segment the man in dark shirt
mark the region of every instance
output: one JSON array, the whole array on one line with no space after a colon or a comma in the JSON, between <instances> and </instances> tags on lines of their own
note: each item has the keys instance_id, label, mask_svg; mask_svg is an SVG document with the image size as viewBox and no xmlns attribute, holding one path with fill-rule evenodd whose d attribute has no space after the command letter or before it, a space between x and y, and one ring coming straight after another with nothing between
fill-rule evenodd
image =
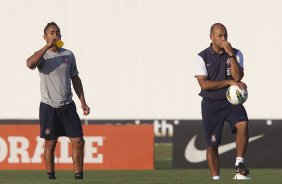
<instances>
[{"instance_id":1,"label":"man in dark shirt","mask_svg":"<svg viewBox=\"0 0 282 184\"><path fill-rule=\"evenodd\" d=\"M210 38L212 42L209 47L198 54L195 63L195 75L201 88L200 96L203 97L201 105L202 107L202 116L207 142L207 153L206 153L208 164L213 180L220 180L219 163L219 155L218 150L221 140L221 135L224 122L227 121L233 133L236 133L236 154L235 169L236 173L234 179L250 179L249 175L249 170L245 167L244 158L249 138L248 131L248 117L245 109L243 105L231 105L226 98L226 90L231 85L236 85L243 89L247 87L245 83L241 82L244 74L243 65L243 56L241 52L231 46L230 42L227 41L227 29L222 23L216 23L211 26L210 33Z\"/></svg>"}]
</instances>

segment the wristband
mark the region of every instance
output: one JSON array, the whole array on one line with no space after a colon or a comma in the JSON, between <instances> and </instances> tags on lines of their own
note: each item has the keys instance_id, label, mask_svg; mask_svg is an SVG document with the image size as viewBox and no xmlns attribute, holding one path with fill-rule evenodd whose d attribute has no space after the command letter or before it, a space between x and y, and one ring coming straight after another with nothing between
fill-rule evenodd
<instances>
[{"instance_id":1,"label":"wristband","mask_svg":"<svg viewBox=\"0 0 282 184\"><path fill-rule=\"evenodd\" d=\"M235 58L236 60L236 56L234 55L230 55L232 56L228 55L228 58Z\"/></svg>"}]
</instances>

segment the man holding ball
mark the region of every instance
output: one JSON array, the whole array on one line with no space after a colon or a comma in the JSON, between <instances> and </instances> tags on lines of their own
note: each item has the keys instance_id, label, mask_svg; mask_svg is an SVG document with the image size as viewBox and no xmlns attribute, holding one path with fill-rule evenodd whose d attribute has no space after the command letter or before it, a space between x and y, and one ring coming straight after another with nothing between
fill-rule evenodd
<instances>
[{"instance_id":1,"label":"man holding ball","mask_svg":"<svg viewBox=\"0 0 282 184\"><path fill-rule=\"evenodd\" d=\"M203 98L201 103L202 111L202 117L207 143L207 150L206 155L211 175L213 180L220 180L219 161L219 157L218 148L221 142L221 135L223 126L225 121L228 122L232 132L236 134L236 150L235 171L236 173L234 179L250 179L248 170L245 165L244 157L247 147L249 137L248 130L248 117L245 109L242 104L236 105L232 105L226 98L226 90L231 85L236 85L245 90L247 87L245 83L241 82L244 74L243 65L243 56L241 52L231 46L230 42L227 41L228 36L226 27L220 23L214 23L210 29L210 38L212 42L209 47L198 54L195 60L195 75L201 88L200 96Z\"/></svg>"}]
</instances>

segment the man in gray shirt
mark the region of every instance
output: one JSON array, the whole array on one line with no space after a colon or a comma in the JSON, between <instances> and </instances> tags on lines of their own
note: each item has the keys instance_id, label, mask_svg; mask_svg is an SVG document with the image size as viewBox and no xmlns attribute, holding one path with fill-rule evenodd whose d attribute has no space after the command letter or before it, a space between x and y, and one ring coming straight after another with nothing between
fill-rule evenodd
<instances>
[{"instance_id":1,"label":"man in gray shirt","mask_svg":"<svg viewBox=\"0 0 282 184\"><path fill-rule=\"evenodd\" d=\"M54 153L58 137L63 136L69 137L72 145L72 156L74 165L75 179L83 179L83 167L84 145L83 132L80 120L76 110L76 107L72 99L71 82L75 91L81 103L84 115L88 115L90 113L90 109L86 103L83 90L82 83L78 74L75 57L71 51L57 46L56 42L61 39L61 35L60 30L57 24L53 22L47 24L44 30L44 38L47 44L28 58L26 62L28 68L33 69L38 68L40 79L40 84L41 98L39 118L40 120L40 137L45 139L44 156L47 174L50 179L56 179L55 174Z\"/></svg>"}]
</instances>

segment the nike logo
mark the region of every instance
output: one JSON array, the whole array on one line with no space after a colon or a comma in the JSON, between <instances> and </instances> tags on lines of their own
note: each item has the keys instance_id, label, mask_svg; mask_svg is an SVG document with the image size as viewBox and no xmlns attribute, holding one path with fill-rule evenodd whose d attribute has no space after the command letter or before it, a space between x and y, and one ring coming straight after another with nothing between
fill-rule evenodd
<instances>
[{"instance_id":1,"label":"nike logo","mask_svg":"<svg viewBox=\"0 0 282 184\"><path fill-rule=\"evenodd\" d=\"M208 67L212 65L212 63L208 63L207 66Z\"/></svg>"},{"instance_id":2,"label":"nike logo","mask_svg":"<svg viewBox=\"0 0 282 184\"><path fill-rule=\"evenodd\" d=\"M195 135L189 142L186 147L185 152L185 156L186 160L187 160L192 163L197 163L202 162L206 160L206 150L200 150L195 147L195 142L197 135ZM218 151L219 151L219 155L229 151L236 148L236 143L234 142L223 145L220 145ZM265 136L262 134L260 135L249 138L249 143L259 139Z\"/></svg>"}]
</instances>

